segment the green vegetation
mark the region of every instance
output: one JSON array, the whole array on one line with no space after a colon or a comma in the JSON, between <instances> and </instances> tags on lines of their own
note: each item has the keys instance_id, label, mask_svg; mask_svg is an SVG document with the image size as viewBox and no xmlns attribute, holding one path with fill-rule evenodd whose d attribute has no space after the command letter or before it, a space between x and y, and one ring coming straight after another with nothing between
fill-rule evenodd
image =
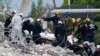
<instances>
[{"instance_id":1,"label":"green vegetation","mask_svg":"<svg viewBox=\"0 0 100 56\"><path fill-rule=\"evenodd\" d=\"M98 27L98 31L96 33L95 38L95 42L96 44L100 44L100 22L95 22L95 23Z\"/></svg>"}]
</instances>

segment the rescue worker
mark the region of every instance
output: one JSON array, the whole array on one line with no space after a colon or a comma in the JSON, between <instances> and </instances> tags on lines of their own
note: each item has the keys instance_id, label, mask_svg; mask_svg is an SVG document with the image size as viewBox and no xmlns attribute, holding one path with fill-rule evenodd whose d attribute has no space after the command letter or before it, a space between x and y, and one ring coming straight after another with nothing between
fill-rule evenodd
<instances>
[{"instance_id":1,"label":"rescue worker","mask_svg":"<svg viewBox=\"0 0 100 56\"><path fill-rule=\"evenodd\" d=\"M60 12L57 11L55 14L56 15L50 18L44 18L45 21L53 21L53 33L55 30L55 28L58 23L59 20L61 20L60 17Z\"/></svg>"},{"instance_id":2,"label":"rescue worker","mask_svg":"<svg viewBox=\"0 0 100 56\"><path fill-rule=\"evenodd\" d=\"M10 24L9 27L12 27L11 36L13 43L18 41L19 40L20 40L22 34L21 33L21 27L22 19L18 14L14 14L14 16L13 16Z\"/></svg>"},{"instance_id":3,"label":"rescue worker","mask_svg":"<svg viewBox=\"0 0 100 56\"><path fill-rule=\"evenodd\" d=\"M93 56L100 56L100 45L97 45L96 48L95 53L94 51Z\"/></svg>"},{"instance_id":4,"label":"rescue worker","mask_svg":"<svg viewBox=\"0 0 100 56\"><path fill-rule=\"evenodd\" d=\"M66 35L70 35L72 33L73 29L73 24L72 19L70 14L66 14L66 18L63 20L65 27L66 31Z\"/></svg>"},{"instance_id":5,"label":"rescue worker","mask_svg":"<svg viewBox=\"0 0 100 56\"><path fill-rule=\"evenodd\" d=\"M5 36L10 38L9 34L10 34L10 30L9 32L10 28L8 26L10 25L12 18L16 12L17 11L13 11L10 16L6 19L4 26L5 30L4 28L4 34ZM8 39L10 40L12 39Z\"/></svg>"},{"instance_id":6,"label":"rescue worker","mask_svg":"<svg viewBox=\"0 0 100 56\"><path fill-rule=\"evenodd\" d=\"M58 46L64 47L65 43L65 28L63 23L61 22L63 21L58 21L58 23L55 29L55 34L54 32L56 39L57 43L56 41L55 46L60 45Z\"/></svg>"},{"instance_id":7,"label":"rescue worker","mask_svg":"<svg viewBox=\"0 0 100 56\"><path fill-rule=\"evenodd\" d=\"M37 19L36 22L33 23L32 34L33 32L32 36L33 34L33 41L37 44L42 44L42 39L40 35L41 32L44 31L41 25L41 19Z\"/></svg>"},{"instance_id":8,"label":"rescue worker","mask_svg":"<svg viewBox=\"0 0 100 56\"><path fill-rule=\"evenodd\" d=\"M86 33L85 31L86 35L85 41L94 42L94 37L95 33L98 29L97 25L91 22L92 21L88 18L87 18L85 23L86 31L85 29Z\"/></svg>"},{"instance_id":9,"label":"rescue worker","mask_svg":"<svg viewBox=\"0 0 100 56\"><path fill-rule=\"evenodd\" d=\"M28 34L31 34L32 28L32 24L34 20L32 19L34 18L28 18L28 20L24 21L22 24L22 32L24 37L25 35L24 30L26 30L30 33Z\"/></svg>"},{"instance_id":10,"label":"rescue worker","mask_svg":"<svg viewBox=\"0 0 100 56\"><path fill-rule=\"evenodd\" d=\"M68 48L72 49L75 54L80 54L80 52L82 49L83 48L79 46L78 42L74 42L73 45L72 45Z\"/></svg>"},{"instance_id":11,"label":"rescue worker","mask_svg":"<svg viewBox=\"0 0 100 56\"><path fill-rule=\"evenodd\" d=\"M75 35L79 35L77 36L79 40L79 44L80 43L85 41L86 29L85 25L81 18L78 18L77 21L77 29L75 33Z\"/></svg>"},{"instance_id":12,"label":"rescue worker","mask_svg":"<svg viewBox=\"0 0 100 56\"><path fill-rule=\"evenodd\" d=\"M90 47L90 43L87 41L86 40L83 44L84 51L87 51L85 52L89 55L87 56L92 56L92 51Z\"/></svg>"}]
</instances>

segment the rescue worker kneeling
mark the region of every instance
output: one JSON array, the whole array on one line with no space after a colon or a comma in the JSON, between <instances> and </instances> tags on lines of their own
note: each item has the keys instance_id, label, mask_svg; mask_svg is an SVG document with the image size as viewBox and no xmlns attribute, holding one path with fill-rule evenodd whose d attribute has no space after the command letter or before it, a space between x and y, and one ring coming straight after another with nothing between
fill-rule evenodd
<instances>
[{"instance_id":1,"label":"rescue worker kneeling","mask_svg":"<svg viewBox=\"0 0 100 56\"><path fill-rule=\"evenodd\" d=\"M62 21L58 21L58 23L55 29L55 33L54 33L56 38L56 42L53 43L54 46L60 45L58 46L64 47L65 43L65 29L63 24Z\"/></svg>"},{"instance_id":2,"label":"rescue worker kneeling","mask_svg":"<svg viewBox=\"0 0 100 56\"><path fill-rule=\"evenodd\" d=\"M33 35L32 33L33 37L33 41L37 44L42 44L42 39L40 35L41 32L44 31L41 25L41 23L40 19L37 19L36 22L34 22L32 30Z\"/></svg>"},{"instance_id":3,"label":"rescue worker kneeling","mask_svg":"<svg viewBox=\"0 0 100 56\"><path fill-rule=\"evenodd\" d=\"M24 37L25 35L24 29L25 31L26 29L29 33L30 36L32 29L32 23L35 21L31 18L27 18L29 19L25 21L22 23L22 32Z\"/></svg>"},{"instance_id":4,"label":"rescue worker kneeling","mask_svg":"<svg viewBox=\"0 0 100 56\"><path fill-rule=\"evenodd\" d=\"M85 50L88 56L92 56L92 51L90 47L90 43L87 41L86 40L83 44L84 52Z\"/></svg>"}]
</instances>

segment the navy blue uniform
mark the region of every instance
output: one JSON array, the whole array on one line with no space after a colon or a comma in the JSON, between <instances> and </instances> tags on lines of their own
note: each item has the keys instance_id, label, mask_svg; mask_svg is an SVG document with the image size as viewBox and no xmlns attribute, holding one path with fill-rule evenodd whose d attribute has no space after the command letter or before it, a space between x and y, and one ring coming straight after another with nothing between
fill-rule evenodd
<instances>
[{"instance_id":1,"label":"navy blue uniform","mask_svg":"<svg viewBox=\"0 0 100 56\"><path fill-rule=\"evenodd\" d=\"M85 41L86 29L85 24L83 23L79 23L78 25L77 32L76 30L75 34L80 34L78 35L79 43L81 41Z\"/></svg>"},{"instance_id":2,"label":"navy blue uniform","mask_svg":"<svg viewBox=\"0 0 100 56\"><path fill-rule=\"evenodd\" d=\"M55 45L61 45L59 46L64 47L65 39L65 29L63 24L58 24L55 29L55 35L57 42L56 41Z\"/></svg>"},{"instance_id":3,"label":"navy blue uniform","mask_svg":"<svg viewBox=\"0 0 100 56\"><path fill-rule=\"evenodd\" d=\"M33 25L32 31L33 33L33 41L37 44L42 44L42 40L40 34L43 30L43 29L39 22L35 22Z\"/></svg>"},{"instance_id":4,"label":"navy blue uniform","mask_svg":"<svg viewBox=\"0 0 100 56\"><path fill-rule=\"evenodd\" d=\"M57 26L59 19L60 21L60 17L54 16L55 17L48 18L44 18L45 21L53 21L53 32L55 30L56 24Z\"/></svg>"},{"instance_id":5,"label":"navy blue uniform","mask_svg":"<svg viewBox=\"0 0 100 56\"><path fill-rule=\"evenodd\" d=\"M85 34L86 32L86 39L85 37L86 41L94 42L94 38L95 32L96 32L98 28L97 25L96 25L92 23L87 23L86 25L85 23L86 30Z\"/></svg>"},{"instance_id":6,"label":"navy blue uniform","mask_svg":"<svg viewBox=\"0 0 100 56\"><path fill-rule=\"evenodd\" d=\"M23 21L22 27L22 31L23 35L25 35L24 30L28 30L29 32L29 34L32 30L32 23L28 20L24 22Z\"/></svg>"},{"instance_id":7,"label":"navy blue uniform","mask_svg":"<svg viewBox=\"0 0 100 56\"><path fill-rule=\"evenodd\" d=\"M91 46L85 45L83 47L86 52L88 55L89 56L93 55L92 54L92 51L90 47Z\"/></svg>"},{"instance_id":8,"label":"navy blue uniform","mask_svg":"<svg viewBox=\"0 0 100 56\"><path fill-rule=\"evenodd\" d=\"M5 27L4 32L5 30L4 35L8 37L9 37L10 32L9 34L9 28L8 27L11 22L12 15L11 17L10 15L10 17L6 19L4 26Z\"/></svg>"}]
</instances>

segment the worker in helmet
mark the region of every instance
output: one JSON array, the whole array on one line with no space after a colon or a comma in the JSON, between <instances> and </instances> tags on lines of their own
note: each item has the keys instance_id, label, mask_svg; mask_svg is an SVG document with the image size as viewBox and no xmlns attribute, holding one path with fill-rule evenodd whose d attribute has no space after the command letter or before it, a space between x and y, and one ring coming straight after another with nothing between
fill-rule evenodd
<instances>
[{"instance_id":1,"label":"worker in helmet","mask_svg":"<svg viewBox=\"0 0 100 56\"><path fill-rule=\"evenodd\" d=\"M81 18L78 18L77 21L77 30L75 31L75 35L78 35L79 43L86 41L84 40L86 33L85 29L86 29L85 25Z\"/></svg>"},{"instance_id":2,"label":"worker in helmet","mask_svg":"<svg viewBox=\"0 0 100 56\"><path fill-rule=\"evenodd\" d=\"M22 32L24 37L25 35L24 30L27 30L29 33L30 35L32 30L32 25L34 21L33 18L29 17L28 19L23 22L22 23Z\"/></svg>"},{"instance_id":3,"label":"worker in helmet","mask_svg":"<svg viewBox=\"0 0 100 56\"><path fill-rule=\"evenodd\" d=\"M85 31L86 35L86 36L85 40L90 42L94 42L94 37L95 33L98 29L97 25L92 22L91 21L89 18L86 18L85 23L86 31L85 29L86 33Z\"/></svg>"},{"instance_id":4,"label":"worker in helmet","mask_svg":"<svg viewBox=\"0 0 100 56\"><path fill-rule=\"evenodd\" d=\"M22 24L22 19L18 14L14 13L14 16L13 16L10 24L9 27L12 27L11 36L13 42L18 42L18 40L20 40L22 35L21 32L21 27L22 29L21 22Z\"/></svg>"},{"instance_id":5,"label":"worker in helmet","mask_svg":"<svg viewBox=\"0 0 100 56\"><path fill-rule=\"evenodd\" d=\"M44 31L41 25L41 19L37 18L39 19L36 19L36 23L35 21L32 28L32 31L33 35L32 33L33 37L32 38L35 43L38 44L42 44L42 39L40 35L41 32Z\"/></svg>"},{"instance_id":6,"label":"worker in helmet","mask_svg":"<svg viewBox=\"0 0 100 56\"><path fill-rule=\"evenodd\" d=\"M85 52L89 55L87 56L92 56L92 51L90 47L91 47L89 42L87 41L86 40L83 44L84 51L87 51Z\"/></svg>"},{"instance_id":7,"label":"worker in helmet","mask_svg":"<svg viewBox=\"0 0 100 56\"><path fill-rule=\"evenodd\" d=\"M10 33L9 34L10 30L8 26L10 25L12 18L16 13L15 9L14 12L13 10L10 16L9 14L9 16L6 20L4 26L5 30L4 28L4 34L7 38L8 36L10 41L11 40L10 35L9 37Z\"/></svg>"},{"instance_id":8,"label":"worker in helmet","mask_svg":"<svg viewBox=\"0 0 100 56\"><path fill-rule=\"evenodd\" d=\"M55 29L55 35L57 43L56 41L55 45L60 45L58 46L64 47L65 39L65 29L64 25L62 21L58 21L58 23Z\"/></svg>"},{"instance_id":9,"label":"worker in helmet","mask_svg":"<svg viewBox=\"0 0 100 56\"><path fill-rule=\"evenodd\" d=\"M67 13L66 15L66 19L65 17L63 21L65 26L66 31L66 35L70 35L72 33L73 29L73 25L74 19L72 22L72 18L71 15Z\"/></svg>"},{"instance_id":10,"label":"worker in helmet","mask_svg":"<svg viewBox=\"0 0 100 56\"><path fill-rule=\"evenodd\" d=\"M60 16L60 12L58 10L55 14L55 16L48 18L44 18L45 21L53 21L53 33L55 30L55 28L58 23L59 20L61 20Z\"/></svg>"}]
</instances>

